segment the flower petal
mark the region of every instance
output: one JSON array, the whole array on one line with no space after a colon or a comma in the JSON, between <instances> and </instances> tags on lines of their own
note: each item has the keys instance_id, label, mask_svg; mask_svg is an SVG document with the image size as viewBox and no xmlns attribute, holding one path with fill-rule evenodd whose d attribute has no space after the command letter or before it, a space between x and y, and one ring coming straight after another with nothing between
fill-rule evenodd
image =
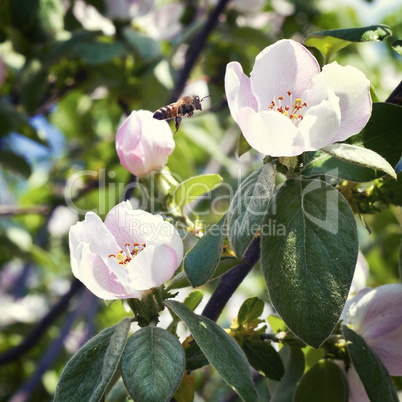
<instances>
[{"instance_id":1,"label":"flower petal","mask_svg":"<svg viewBox=\"0 0 402 402\"><path fill-rule=\"evenodd\" d=\"M402 325L392 331L382 336L374 338L367 339L367 343L378 356L391 375L396 376L402 376Z\"/></svg>"},{"instance_id":2,"label":"flower petal","mask_svg":"<svg viewBox=\"0 0 402 402\"><path fill-rule=\"evenodd\" d=\"M318 104L308 109L298 127L305 141L305 146L304 151L308 151L317 150L329 144L337 132L339 128L341 120L341 113L339 107L339 100L333 92L329 90L326 97Z\"/></svg>"},{"instance_id":3,"label":"flower petal","mask_svg":"<svg viewBox=\"0 0 402 402\"><path fill-rule=\"evenodd\" d=\"M402 301L402 284L395 283L381 286L369 292L360 299L355 305L353 309L349 311L348 318L350 323L359 334L365 338L369 344L371 338L375 338L391 332L399 328L402 324L402 315L401 311ZM398 341L401 342L400 338Z\"/></svg>"},{"instance_id":4,"label":"flower petal","mask_svg":"<svg viewBox=\"0 0 402 402\"><path fill-rule=\"evenodd\" d=\"M244 136L249 144L258 151L266 155L277 156L295 156L301 154L304 150L304 140L298 129L292 123L289 119L278 112L272 111L256 112L252 109L247 107L239 110L237 114L238 119L238 123Z\"/></svg>"},{"instance_id":5,"label":"flower petal","mask_svg":"<svg viewBox=\"0 0 402 402\"><path fill-rule=\"evenodd\" d=\"M348 372L345 371L343 363L339 363L344 372L348 385L348 390L349 402L370 402L364 387L357 372L353 366L349 368Z\"/></svg>"},{"instance_id":6,"label":"flower petal","mask_svg":"<svg viewBox=\"0 0 402 402\"><path fill-rule=\"evenodd\" d=\"M117 277L115 273L104 263L100 256L91 252L89 243L80 243L76 251L76 258L72 259L71 260L72 269L75 276L93 293L98 297L105 299L110 300L134 297L139 298L141 297L141 292L137 291L132 291L128 292Z\"/></svg>"},{"instance_id":7,"label":"flower petal","mask_svg":"<svg viewBox=\"0 0 402 402\"><path fill-rule=\"evenodd\" d=\"M350 324L349 312L354 310L354 307L356 304L364 295L372 290L370 287L366 287L359 291L359 293L353 297L347 300L344 306L344 308L340 317L340 320L344 320L344 324Z\"/></svg>"},{"instance_id":8,"label":"flower petal","mask_svg":"<svg viewBox=\"0 0 402 402\"><path fill-rule=\"evenodd\" d=\"M166 245L154 246L148 246L136 256L126 267L130 281L131 281L130 285L133 289L140 290L145 290L160 286L171 278L179 265L176 252L173 248Z\"/></svg>"},{"instance_id":9,"label":"flower petal","mask_svg":"<svg viewBox=\"0 0 402 402\"><path fill-rule=\"evenodd\" d=\"M334 62L325 66L317 79L324 81L324 85L330 87L340 99L341 119L341 124L338 132L331 142L343 141L351 136L360 132L364 127L370 118L372 111L372 102L370 94L370 82L362 72L351 66L341 66Z\"/></svg>"},{"instance_id":10,"label":"flower petal","mask_svg":"<svg viewBox=\"0 0 402 402\"><path fill-rule=\"evenodd\" d=\"M307 88L314 76L320 72L320 68L318 62L304 46L292 40L281 40L266 48L256 57L255 64L250 77L252 91L258 102L259 110L265 110L271 102L280 96L285 96L289 89L293 95L293 99L300 97Z\"/></svg>"},{"instance_id":11,"label":"flower petal","mask_svg":"<svg viewBox=\"0 0 402 402\"><path fill-rule=\"evenodd\" d=\"M243 107L250 107L257 111L257 102L251 90L250 79L243 73L242 66L237 62L232 62L227 65L225 77L225 91L230 112L234 120L237 121L237 111Z\"/></svg>"},{"instance_id":12,"label":"flower petal","mask_svg":"<svg viewBox=\"0 0 402 402\"><path fill-rule=\"evenodd\" d=\"M77 248L80 243L89 243L91 252L105 257L112 253L116 252L119 247L114 237L105 225L99 216L92 212L88 212L85 217L84 221L77 223L70 228L69 237L70 253L72 258L76 258Z\"/></svg>"}]
</instances>

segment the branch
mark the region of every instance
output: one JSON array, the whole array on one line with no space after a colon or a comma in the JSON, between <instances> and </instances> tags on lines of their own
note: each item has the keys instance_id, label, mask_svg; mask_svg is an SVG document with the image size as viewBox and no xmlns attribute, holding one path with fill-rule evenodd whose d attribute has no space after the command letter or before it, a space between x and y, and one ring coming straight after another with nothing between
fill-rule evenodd
<instances>
[{"instance_id":1,"label":"branch","mask_svg":"<svg viewBox=\"0 0 402 402\"><path fill-rule=\"evenodd\" d=\"M172 95L171 102L175 101L181 94L185 86L187 80L193 67L197 60L199 55L203 49L210 33L214 29L220 15L224 9L226 5L230 0L220 0L219 2L213 11L209 16L207 21L204 27L200 32L191 45L191 51L181 71L174 91Z\"/></svg>"},{"instance_id":2,"label":"branch","mask_svg":"<svg viewBox=\"0 0 402 402\"><path fill-rule=\"evenodd\" d=\"M72 283L70 289L48 313L28 336L24 340L20 345L0 355L0 365L5 364L16 359L21 355L25 353L33 347L39 340L49 327L68 306L69 302L76 293L84 287L79 280L75 279Z\"/></svg>"},{"instance_id":3,"label":"branch","mask_svg":"<svg viewBox=\"0 0 402 402\"><path fill-rule=\"evenodd\" d=\"M215 321L218 319L228 301L241 283L248 274L259 259L260 257L260 238L256 237L251 243L244 257L245 263L240 264L222 276L221 280L212 295L204 309L202 315Z\"/></svg>"}]
</instances>

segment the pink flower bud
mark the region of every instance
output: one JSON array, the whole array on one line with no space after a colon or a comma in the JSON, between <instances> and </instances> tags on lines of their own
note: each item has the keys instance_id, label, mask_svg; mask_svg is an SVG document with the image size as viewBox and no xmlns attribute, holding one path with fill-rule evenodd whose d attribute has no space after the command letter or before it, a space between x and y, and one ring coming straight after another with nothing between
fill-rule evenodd
<instances>
[{"instance_id":1,"label":"pink flower bud","mask_svg":"<svg viewBox=\"0 0 402 402\"><path fill-rule=\"evenodd\" d=\"M116 148L121 164L130 172L138 177L142 177L153 171L160 169L167 163L168 157L173 151L175 147L175 143L173 139L173 135L166 121L155 120L152 116L154 115L149 111L142 110L138 111L133 111L130 115L119 128L116 137Z\"/></svg>"},{"instance_id":2,"label":"pink flower bud","mask_svg":"<svg viewBox=\"0 0 402 402\"><path fill-rule=\"evenodd\" d=\"M133 210L129 202L125 201L114 207L108 214L104 223L96 213L88 212L84 221L78 223L71 227L69 236L70 256L72 272L90 291L100 298L108 300L132 298L141 298L143 291L160 286L171 278L181 263L183 256L183 243L176 229L172 224L165 222L160 215L153 215L143 210Z\"/></svg>"}]
</instances>

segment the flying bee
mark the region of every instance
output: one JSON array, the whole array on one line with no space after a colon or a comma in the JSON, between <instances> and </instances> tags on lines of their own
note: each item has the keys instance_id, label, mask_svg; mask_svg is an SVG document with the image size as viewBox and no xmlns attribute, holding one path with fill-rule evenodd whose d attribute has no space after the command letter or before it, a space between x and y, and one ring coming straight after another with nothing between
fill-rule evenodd
<instances>
[{"instance_id":1,"label":"flying bee","mask_svg":"<svg viewBox=\"0 0 402 402\"><path fill-rule=\"evenodd\" d=\"M175 102L161 108L155 111L152 117L159 120L169 120L175 118L175 122L176 134L181 124L183 116L191 117L196 109L202 111L201 102L210 95L204 97L200 100L199 96L192 96L194 97L187 96L180 98Z\"/></svg>"}]
</instances>

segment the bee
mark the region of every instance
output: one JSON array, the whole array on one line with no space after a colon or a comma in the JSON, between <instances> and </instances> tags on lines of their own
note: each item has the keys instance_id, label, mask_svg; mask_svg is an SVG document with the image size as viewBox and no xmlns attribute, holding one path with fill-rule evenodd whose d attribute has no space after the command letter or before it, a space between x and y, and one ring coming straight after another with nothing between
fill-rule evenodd
<instances>
[{"instance_id":1,"label":"bee","mask_svg":"<svg viewBox=\"0 0 402 402\"><path fill-rule=\"evenodd\" d=\"M183 116L191 117L196 109L202 111L201 102L210 95L201 98L200 100L199 96L192 96L194 97L187 96L180 98L175 102L161 108L155 111L152 117L159 120L167 120L175 118L175 122L176 134L181 124Z\"/></svg>"}]
</instances>

